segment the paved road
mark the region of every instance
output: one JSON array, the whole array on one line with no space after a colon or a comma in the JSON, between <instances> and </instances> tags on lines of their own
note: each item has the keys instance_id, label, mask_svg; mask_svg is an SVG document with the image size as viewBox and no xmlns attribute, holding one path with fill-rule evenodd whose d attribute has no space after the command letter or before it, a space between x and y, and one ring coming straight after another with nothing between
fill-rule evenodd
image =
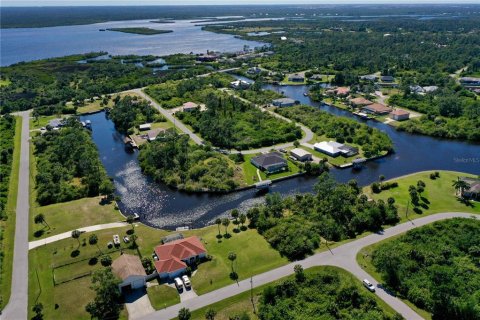
<instances>
[{"instance_id":1,"label":"paved road","mask_svg":"<svg viewBox=\"0 0 480 320\"><path fill-rule=\"evenodd\" d=\"M46 238L34 241L28 242L28 249L31 250L40 246L44 245L61 240L70 238L73 230L66 232ZM113 222L115 223L102 224L76 229L82 232L90 232L107 229L123 227L130 225L124 222Z\"/></svg>"},{"instance_id":2,"label":"paved road","mask_svg":"<svg viewBox=\"0 0 480 320\"><path fill-rule=\"evenodd\" d=\"M14 245L13 266L11 293L9 302L3 311L1 319L6 320L18 320L27 319L28 301L28 251L29 209L29 116L30 112L27 111L18 113L22 118L21 143L18 194L16 209L16 219Z\"/></svg>"},{"instance_id":3,"label":"paved road","mask_svg":"<svg viewBox=\"0 0 480 320\"><path fill-rule=\"evenodd\" d=\"M373 278L360 268L356 261L356 255L362 248L407 231L436 221L457 217L472 217L472 214L450 212L448 213L442 213L421 218L392 227L385 230L381 233L373 234L367 236L343 245L328 251L316 254L301 261L294 262L273 270L263 273L252 278L254 288L279 279L288 275L293 274L294 265L300 264L305 268L326 265L337 266L350 272L361 281L367 277L377 288L375 294L387 303L396 311L409 320L423 319L404 303L400 300L384 291ZM170 307L155 312L146 316L141 320L171 319L176 317L180 309L184 307L195 310L225 299L246 291L251 289L250 278L235 284L230 285Z\"/></svg>"}]
</instances>

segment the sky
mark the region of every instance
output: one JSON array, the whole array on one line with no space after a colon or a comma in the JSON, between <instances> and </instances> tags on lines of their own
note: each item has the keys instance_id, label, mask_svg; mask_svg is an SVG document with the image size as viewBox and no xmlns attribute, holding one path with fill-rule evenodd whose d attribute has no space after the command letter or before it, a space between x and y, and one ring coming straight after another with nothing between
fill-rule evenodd
<instances>
[{"instance_id":1,"label":"sky","mask_svg":"<svg viewBox=\"0 0 480 320\"><path fill-rule=\"evenodd\" d=\"M424 3L430 3L434 4L443 3L473 3L480 4L480 0L462 0L458 1L452 0L329 0L277 0L192 0L0 0L1 6L64 6L103 5L101 6L110 5L210 5L214 4L221 5L232 5L271 4L348 4L371 3L407 4Z\"/></svg>"}]
</instances>

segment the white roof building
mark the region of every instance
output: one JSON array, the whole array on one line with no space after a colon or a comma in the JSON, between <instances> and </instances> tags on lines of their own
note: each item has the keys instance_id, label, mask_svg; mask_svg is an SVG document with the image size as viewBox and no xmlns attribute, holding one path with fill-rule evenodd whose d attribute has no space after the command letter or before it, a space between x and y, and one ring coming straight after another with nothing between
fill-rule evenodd
<instances>
[{"instance_id":1,"label":"white roof building","mask_svg":"<svg viewBox=\"0 0 480 320\"><path fill-rule=\"evenodd\" d=\"M300 161L311 161L312 159L312 154L305 150L300 148L295 148L290 151L290 154L295 158Z\"/></svg>"},{"instance_id":2,"label":"white roof building","mask_svg":"<svg viewBox=\"0 0 480 320\"><path fill-rule=\"evenodd\" d=\"M341 155L348 156L352 155L355 151L354 148L345 145L334 141L322 141L322 142L314 144L314 148L315 150L326 154L330 156L335 157L341 154Z\"/></svg>"},{"instance_id":3,"label":"white roof building","mask_svg":"<svg viewBox=\"0 0 480 320\"><path fill-rule=\"evenodd\" d=\"M151 123L147 123L145 124L141 124L139 127L140 130L150 130L151 128Z\"/></svg>"}]
</instances>

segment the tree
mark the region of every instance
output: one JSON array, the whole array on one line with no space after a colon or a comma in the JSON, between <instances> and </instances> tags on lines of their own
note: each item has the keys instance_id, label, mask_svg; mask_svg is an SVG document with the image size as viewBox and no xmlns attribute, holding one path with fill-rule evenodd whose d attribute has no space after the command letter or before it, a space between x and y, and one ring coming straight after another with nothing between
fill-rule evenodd
<instances>
[{"instance_id":1,"label":"tree","mask_svg":"<svg viewBox=\"0 0 480 320\"><path fill-rule=\"evenodd\" d=\"M417 190L415 187L416 186L411 185L410 187L409 185L409 194L411 198L412 203L416 206L418 205L419 198Z\"/></svg>"},{"instance_id":2,"label":"tree","mask_svg":"<svg viewBox=\"0 0 480 320\"><path fill-rule=\"evenodd\" d=\"M187 308L183 308L179 310L178 317L179 320L189 320L191 318L191 314L189 309Z\"/></svg>"},{"instance_id":3,"label":"tree","mask_svg":"<svg viewBox=\"0 0 480 320\"><path fill-rule=\"evenodd\" d=\"M460 190L460 197L464 198L463 197L464 195L464 191L469 189L470 187L470 185L466 182L464 181L459 178L456 180L454 180L452 185L458 193Z\"/></svg>"},{"instance_id":4,"label":"tree","mask_svg":"<svg viewBox=\"0 0 480 320\"><path fill-rule=\"evenodd\" d=\"M112 264L112 260L111 256L107 255L103 255L100 260L102 265L106 267L110 266Z\"/></svg>"},{"instance_id":5,"label":"tree","mask_svg":"<svg viewBox=\"0 0 480 320\"><path fill-rule=\"evenodd\" d=\"M208 320L214 320L215 317L217 313L214 309L210 308L208 309L207 310L205 314L205 319Z\"/></svg>"},{"instance_id":6,"label":"tree","mask_svg":"<svg viewBox=\"0 0 480 320\"><path fill-rule=\"evenodd\" d=\"M71 233L71 237L77 240L78 242L78 249L80 246L80 240L79 240L81 233L81 231L77 230L73 230Z\"/></svg>"},{"instance_id":7,"label":"tree","mask_svg":"<svg viewBox=\"0 0 480 320\"><path fill-rule=\"evenodd\" d=\"M228 218L224 218L222 221L222 224L225 228L225 235L228 235L228 227L230 223L230 220Z\"/></svg>"},{"instance_id":8,"label":"tree","mask_svg":"<svg viewBox=\"0 0 480 320\"><path fill-rule=\"evenodd\" d=\"M417 191L420 195L424 192L426 185L422 180L418 180L417 183Z\"/></svg>"},{"instance_id":9,"label":"tree","mask_svg":"<svg viewBox=\"0 0 480 320\"><path fill-rule=\"evenodd\" d=\"M231 215L234 219L234 224L238 224L238 221L239 213L238 209L233 209L231 213Z\"/></svg>"},{"instance_id":10,"label":"tree","mask_svg":"<svg viewBox=\"0 0 480 320\"><path fill-rule=\"evenodd\" d=\"M128 223L131 225L131 229L133 233L134 231L134 226L135 216L133 215L128 215L126 219L127 223Z\"/></svg>"},{"instance_id":11,"label":"tree","mask_svg":"<svg viewBox=\"0 0 480 320\"><path fill-rule=\"evenodd\" d=\"M43 318L43 312L42 314L43 308L43 304L39 302L38 302L33 306L32 310L35 314L35 316L31 319L36 320L42 320Z\"/></svg>"},{"instance_id":12,"label":"tree","mask_svg":"<svg viewBox=\"0 0 480 320\"><path fill-rule=\"evenodd\" d=\"M221 238L220 230L220 226L222 223L222 219L218 218L215 220L216 225L217 223L218 229L218 238Z\"/></svg>"},{"instance_id":13,"label":"tree","mask_svg":"<svg viewBox=\"0 0 480 320\"><path fill-rule=\"evenodd\" d=\"M228 258L231 262L232 273L236 272L234 270L234 266L233 264L237 257L235 253L233 252L229 252L228 257Z\"/></svg>"},{"instance_id":14,"label":"tree","mask_svg":"<svg viewBox=\"0 0 480 320\"><path fill-rule=\"evenodd\" d=\"M300 265L298 264L294 266L295 277L298 283L299 282L304 282L306 278L305 275L303 267Z\"/></svg>"},{"instance_id":15,"label":"tree","mask_svg":"<svg viewBox=\"0 0 480 320\"><path fill-rule=\"evenodd\" d=\"M44 214L40 213L41 214L37 214L34 218L34 220L35 224L40 224L38 223L45 224L50 230L50 227L46 221L45 218Z\"/></svg>"},{"instance_id":16,"label":"tree","mask_svg":"<svg viewBox=\"0 0 480 320\"><path fill-rule=\"evenodd\" d=\"M96 234L91 234L89 237L89 244L92 245L96 245L100 253L101 255L102 253L102 252L99 246L98 245L98 238Z\"/></svg>"},{"instance_id":17,"label":"tree","mask_svg":"<svg viewBox=\"0 0 480 320\"><path fill-rule=\"evenodd\" d=\"M117 280L110 267L106 268L100 269L93 273L91 289L95 291L96 295L93 301L87 304L85 309L90 314L92 318L101 319L118 319L120 311L122 307L120 303L121 294L118 288L119 280Z\"/></svg>"},{"instance_id":18,"label":"tree","mask_svg":"<svg viewBox=\"0 0 480 320\"><path fill-rule=\"evenodd\" d=\"M246 215L242 213L241 215L240 213L239 219L240 223L242 226L243 227L246 221Z\"/></svg>"}]
</instances>

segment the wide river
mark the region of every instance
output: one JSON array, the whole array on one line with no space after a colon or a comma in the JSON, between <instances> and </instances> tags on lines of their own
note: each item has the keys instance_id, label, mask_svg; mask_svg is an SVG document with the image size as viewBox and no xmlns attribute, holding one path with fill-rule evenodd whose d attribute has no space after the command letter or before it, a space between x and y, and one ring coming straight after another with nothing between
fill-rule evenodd
<instances>
[{"instance_id":1,"label":"wide river","mask_svg":"<svg viewBox=\"0 0 480 320\"><path fill-rule=\"evenodd\" d=\"M152 182L142 174L137 161L137 153L127 153L124 149L123 138L115 129L112 122L106 118L104 112L83 117L82 120L91 119L93 128L93 138L99 149L102 160L110 176L114 177L117 190L122 199L120 205L122 211L126 213L138 213L144 223L157 227L170 228L181 226L200 227L213 222L216 217L227 214L233 207L243 211L256 204L263 202L263 197L257 195L253 189L224 195L200 194L190 194L173 190L163 185ZM480 174L480 145L457 141L443 140L400 132L385 124L369 120L366 123L387 133L394 142L395 154L368 163L362 171L332 169L331 173L339 182L346 182L351 179L356 179L362 187L378 179L379 175L383 175L388 179L423 170L450 170ZM264 88L284 92L284 94L305 104L313 105L338 116L353 117L350 113L337 108L318 104L303 95L307 88L303 86L267 86ZM271 192L278 192L284 196L300 192L311 192L316 181L315 178L300 177L272 184ZM354 117L358 121L364 121Z\"/></svg>"},{"instance_id":2,"label":"wide river","mask_svg":"<svg viewBox=\"0 0 480 320\"><path fill-rule=\"evenodd\" d=\"M190 20L177 20L173 23L162 24L149 22L151 20L134 20L130 21L121 21L84 25L37 28L0 29L0 65L4 66L23 61L28 61L61 56L98 51L105 51L112 55L155 55L160 56L178 53L201 53L210 50L226 52L242 51L244 45L249 45L251 48L264 45L264 43L242 40L226 34L220 34L204 31ZM153 29L172 30L172 33L153 35L141 35L110 31L102 32L98 29L119 28L126 27L148 27ZM260 19L248 19L252 20L262 20Z\"/></svg>"}]
</instances>

